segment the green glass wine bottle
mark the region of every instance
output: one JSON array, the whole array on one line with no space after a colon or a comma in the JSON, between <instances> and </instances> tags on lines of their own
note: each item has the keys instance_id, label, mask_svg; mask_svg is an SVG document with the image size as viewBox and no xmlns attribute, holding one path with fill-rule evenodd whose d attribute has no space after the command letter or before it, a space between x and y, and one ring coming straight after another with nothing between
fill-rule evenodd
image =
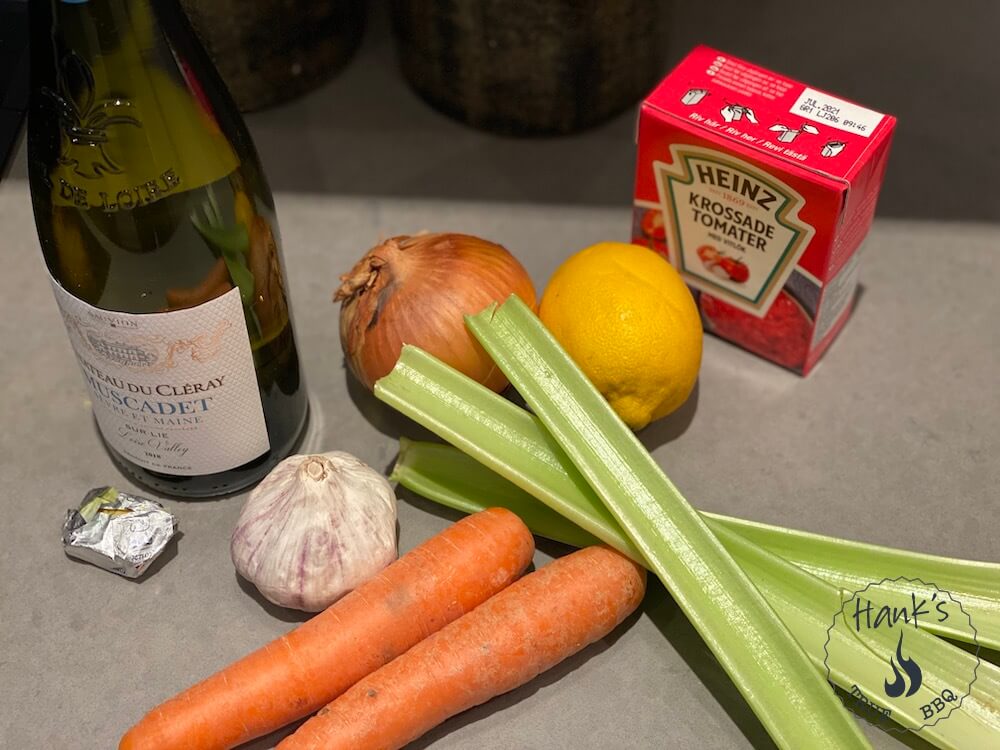
<instances>
[{"instance_id":1,"label":"green glass wine bottle","mask_svg":"<svg viewBox=\"0 0 1000 750\"><path fill-rule=\"evenodd\" d=\"M308 405L292 327L272 197L244 123L176 0L31 0L31 91L28 131L29 178L37 230L54 292L85 380L101 436L117 464L135 480L165 494L196 497L220 495L251 485L294 448L307 421Z\"/></svg>"}]
</instances>

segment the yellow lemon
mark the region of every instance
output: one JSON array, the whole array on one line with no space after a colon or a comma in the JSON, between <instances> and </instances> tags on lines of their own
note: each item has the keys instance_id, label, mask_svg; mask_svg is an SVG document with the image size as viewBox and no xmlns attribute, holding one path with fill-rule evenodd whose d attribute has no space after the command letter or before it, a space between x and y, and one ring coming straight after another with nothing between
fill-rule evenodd
<instances>
[{"instance_id":1,"label":"yellow lemon","mask_svg":"<svg viewBox=\"0 0 1000 750\"><path fill-rule=\"evenodd\" d=\"M675 269L665 258L642 246L606 241L587 248L568 258L553 275L540 302L539 314L543 322L582 369L626 424L637 430L679 408L692 392L700 367L703 334L700 317L692 295Z\"/></svg>"}]
</instances>

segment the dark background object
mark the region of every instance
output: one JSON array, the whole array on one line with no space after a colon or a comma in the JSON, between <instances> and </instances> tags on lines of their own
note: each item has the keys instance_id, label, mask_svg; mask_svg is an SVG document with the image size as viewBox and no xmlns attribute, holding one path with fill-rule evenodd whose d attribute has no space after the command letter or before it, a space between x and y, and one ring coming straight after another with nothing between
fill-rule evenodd
<instances>
[{"instance_id":1,"label":"dark background object","mask_svg":"<svg viewBox=\"0 0 1000 750\"><path fill-rule=\"evenodd\" d=\"M314 88L342 69L352 57L361 41L365 22L366 4L365 0L311 0L303 2L279 0L180 0L182 5L240 109L251 111L286 101Z\"/></svg>"},{"instance_id":2,"label":"dark background object","mask_svg":"<svg viewBox=\"0 0 1000 750\"><path fill-rule=\"evenodd\" d=\"M676 2L663 45L668 54L663 73L698 43L706 43L899 119L877 216L1000 222L1000 183L997 179L996 132L1000 119L1000 71L995 32L1000 26L1000 3L989 0L914 0L874 3L864 0L843 0L834 7L784 0L716 0L711 3ZM253 115L249 120L273 185L280 190L452 200L615 206L623 208L622 235L627 237L635 162L634 143L635 107L586 132L558 138L510 139L464 126L428 107L400 76L385 4L373 3L369 30L355 63L320 90L283 108Z\"/></svg>"},{"instance_id":3,"label":"dark background object","mask_svg":"<svg viewBox=\"0 0 1000 750\"><path fill-rule=\"evenodd\" d=\"M1000 3L992 0L913 0L873 3L868 0L843 0L834 7L788 0L716 0L712 3L676 2L663 44L668 56L663 73L698 43L706 43L877 110L897 115L899 121L877 216L1000 222L1000 194L996 134L1000 118L1000 84L996 32L1000 25ZM583 133L558 138L510 139L464 126L430 108L403 80L392 40L388 3L370 3L370 24L356 59L341 73L307 96L246 118L275 191L439 199L619 207L622 211L622 237L628 236L634 162L635 107ZM16 160L11 177L24 174L23 160Z\"/></svg>"},{"instance_id":4,"label":"dark background object","mask_svg":"<svg viewBox=\"0 0 1000 750\"><path fill-rule=\"evenodd\" d=\"M27 106L28 94L28 58L27 3L17 0L0 0L0 180L5 176L8 163L13 153Z\"/></svg>"},{"instance_id":5,"label":"dark background object","mask_svg":"<svg viewBox=\"0 0 1000 750\"><path fill-rule=\"evenodd\" d=\"M570 133L600 123L636 103L657 81L666 67L665 37L670 6L662 0L546 0L517 4L504 0L393 0L392 17L402 72L417 92L438 109L473 126L505 134L521 135Z\"/></svg>"}]
</instances>

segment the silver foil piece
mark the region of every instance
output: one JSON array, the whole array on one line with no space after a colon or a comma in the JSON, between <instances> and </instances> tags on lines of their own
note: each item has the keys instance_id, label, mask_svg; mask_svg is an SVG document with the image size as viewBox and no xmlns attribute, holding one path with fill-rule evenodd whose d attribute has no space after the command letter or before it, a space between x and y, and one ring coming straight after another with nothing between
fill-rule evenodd
<instances>
[{"instance_id":1,"label":"silver foil piece","mask_svg":"<svg viewBox=\"0 0 1000 750\"><path fill-rule=\"evenodd\" d=\"M129 578L138 578L164 549L176 532L178 521L157 502L108 487L93 489L86 495L78 509L70 509L63 524L62 539L66 554Z\"/></svg>"}]
</instances>

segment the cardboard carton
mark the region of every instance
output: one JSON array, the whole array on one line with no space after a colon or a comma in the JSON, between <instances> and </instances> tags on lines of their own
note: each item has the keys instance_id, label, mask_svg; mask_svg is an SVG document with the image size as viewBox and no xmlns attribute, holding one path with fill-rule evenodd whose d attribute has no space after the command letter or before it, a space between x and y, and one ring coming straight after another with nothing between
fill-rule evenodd
<instances>
[{"instance_id":1,"label":"cardboard carton","mask_svg":"<svg viewBox=\"0 0 1000 750\"><path fill-rule=\"evenodd\" d=\"M706 330L803 375L809 372L848 319L858 281L859 250L873 219L895 123L895 119L703 46L691 52L642 103L637 130L638 157L634 202L633 240L665 254L695 292Z\"/></svg>"}]
</instances>

